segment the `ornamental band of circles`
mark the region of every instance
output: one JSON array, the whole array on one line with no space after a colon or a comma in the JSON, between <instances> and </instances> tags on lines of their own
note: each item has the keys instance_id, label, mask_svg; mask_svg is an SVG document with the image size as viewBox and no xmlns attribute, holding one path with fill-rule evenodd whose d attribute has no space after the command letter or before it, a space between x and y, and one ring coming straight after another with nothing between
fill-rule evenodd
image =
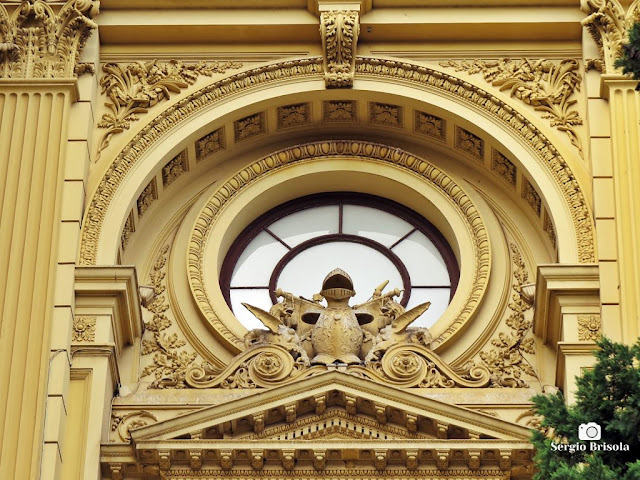
<instances>
[{"instance_id":1,"label":"ornamental band of circles","mask_svg":"<svg viewBox=\"0 0 640 480\"><path fill-rule=\"evenodd\" d=\"M447 206L454 209L463 226L454 231L457 243L465 243L468 252L462 273L472 281L461 282L457 292L455 286L457 279L457 265L451 269L451 255L445 254L447 269L453 281L443 286L456 292L455 299L446 315L450 323L438 329L439 334L434 340L434 348L452 336L470 319L480 302L487 285L490 265L490 247L486 229L478 211L469 197L447 174L424 160L402 150L364 141L322 141L293 147L272 154L247 166L219 187L201 210L192 228L187 255L188 276L191 290L200 311L220 338L224 339L237 350L243 350L241 328L231 313L228 287L229 279L222 279L224 293L218 281L218 265L213 265L209 257L205 260L207 245L215 236L210 236L225 209L233 207L234 200L245 190L261 181L272 181L268 178L295 165L308 164L325 160L355 160L372 163L399 170L403 174L409 174L424 182L424 190L434 191ZM389 285L388 288L405 288L407 283L399 285ZM215 253L223 257L227 256L227 251ZM402 266L399 266L399 277L403 277ZM326 268L337 266L327 263ZM418 295L418 290L413 290L413 295ZM380 282L391 279L381 278ZM386 253L389 258L394 254Z\"/></svg>"}]
</instances>

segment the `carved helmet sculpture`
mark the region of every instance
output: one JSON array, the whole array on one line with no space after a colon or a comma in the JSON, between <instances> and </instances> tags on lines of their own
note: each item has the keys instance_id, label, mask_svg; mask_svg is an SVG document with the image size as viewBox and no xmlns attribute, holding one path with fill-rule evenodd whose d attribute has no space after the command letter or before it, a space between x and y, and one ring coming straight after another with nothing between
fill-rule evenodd
<instances>
[{"instance_id":1,"label":"carved helmet sculpture","mask_svg":"<svg viewBox=\"0 0 640 480\"><path fill-rule=\"evenodd\" d=\"M302 315L302 322L315 325L311 332L312 345L316 354L311 360L311 364L325 364L336 363L357 364L362 362L358 355L361 349L364 335L355 311L348 304L348 300L355 295L352 281L349 275L338 267L325 277L320 294L327 302L327 307L318 312L309 312ZM371 314L365 313L368 322L372 319Z\"/></svg>"},{"instance_id":2,"label":"carved helmet sculpture","mask_svg":"<svg viewBox=\"0 0 640 480\"><path fill-rule=\"evenodd\" d=\"M362 364L368 352L378 344L401 341L407 333L407 327L429 308L430 302L421 304L406 312L392 298L400 295L401 291L396 289L385 294L381 293L388 282L384 282L372 295L372 299L362 304L351 307L348 300L355 295L353 283L349 275L338 267L325 276L319 296L315 295L313 301L278 290L277 295L285 299L281 303L274 305L269 312L247 304L242 304L263 323L272 333L256 330L247 334L259 338L263 338L268 343L281 343L282 329L295 331L298 347L307 351L312 364L328 365L333 363L344 364ZM318 302L323 297L327 303L326 307ZM263 334L274 335L270 340ZM425 331L428 335L428 329L419 328ZM366 332L361 326L365 324Z\"/></svg>"}]
</instances>

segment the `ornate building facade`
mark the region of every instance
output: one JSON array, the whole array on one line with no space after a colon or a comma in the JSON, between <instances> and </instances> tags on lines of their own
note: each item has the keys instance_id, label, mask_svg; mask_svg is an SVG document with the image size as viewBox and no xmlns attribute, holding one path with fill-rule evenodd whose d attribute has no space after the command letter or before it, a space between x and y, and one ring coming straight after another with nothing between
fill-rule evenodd
<instances>
[{"instance_id":1,"label":"ornate building facade","mask_svg":"<svg viewBox=\"0 0 640 480\"><path fill-rule=\"evenodd\" d=\"M629 27L640 18L640 0L493 0L489 2L425 0L154 0L1 1L0 9L0 477L78 479L370 479L530 479L533 472L529 431L538 424L529 399L536 393L562 390L571 402L575 375L589 367L598 335L629 343L639 337L640 234L640 91L614 66Z\"/></svg>"}]
</instances>

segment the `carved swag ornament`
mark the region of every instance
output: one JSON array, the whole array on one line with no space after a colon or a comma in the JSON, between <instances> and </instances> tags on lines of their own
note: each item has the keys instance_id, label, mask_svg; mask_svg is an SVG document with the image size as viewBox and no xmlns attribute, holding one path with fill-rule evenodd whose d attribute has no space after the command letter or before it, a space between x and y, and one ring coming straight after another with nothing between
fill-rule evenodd
<instances>
[{"instance_id":1,"label":"carved swag ornament","mask_svg":"<svg viewBox=\"0 0 640 480\"><path fill-rule=\"evenodd\" d=\"M385 293L386 281L376 289L368 302L353 306L348 303L355 293L351 279L344 271L337 269L328 274L323 283L322 290L310 300L279 290L275 293L283 300L267 312L251 305L244 304L269 330L255 329L247 333L244 340L247 350L238 356L221 372L207 365L188 367L185 378L186 385L196 388L266 388L284 384L333 369L339 369L356 376L404 387L482 387L488 385L490 378L489 370L483 366L471 365L463 371L455 371L443 362L430 348L432 338L427 328L409 326L431 306L426 302L408 311L392 299L402 293L398 289ZM319 302L326 299L326 307Z\"/></svg>"},{"instance_id":2,"label":"carved swag ornament","mask_svg":"<svg viewBox=\"0 0 640 480\"><path fill-rule=\"evenodd\" d=\"M320 30L323 46L323 64L326 88L352 87L354 79L356 48L359 32L359 11L329 11L320 13Z\"/></svg>"},{"instance_id":3,"label":"carved swag ornament","mask_svg":"<svg viewBox=\"0 0 640 480\"><path fill-rule=\"evenodd\" d=\"M98 13L100 1L96 0L68 0L56 14L51 5L42 0L29 0L21 3L11 15L0 2L0 78L73 78L85 72L93 72L93 65L79 62L80 55L93 29L98 27L91 19Z\"/></svg>"}]
</instances>

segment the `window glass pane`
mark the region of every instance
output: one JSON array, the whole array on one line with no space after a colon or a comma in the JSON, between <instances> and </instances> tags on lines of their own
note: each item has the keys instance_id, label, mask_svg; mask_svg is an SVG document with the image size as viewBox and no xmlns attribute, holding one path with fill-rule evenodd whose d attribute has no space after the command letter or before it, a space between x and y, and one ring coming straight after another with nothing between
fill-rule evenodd
<instances>
[{"instance_id":1,"label":"window glass pane","mask_svg":"<svg viewBox=\"0 0 640 480\"><path fill-rule=\"evenodd\" d=\"M426 288L424 289L416 288L411 289L411 295L406 309L408 310L422 303L429 301L431 304L428 310L414 322L410 325L418 327L429 327L435 323L442 315L445 311L449 303L450 293L450 288Z\"/></svg>"},{"instance_id":2,"label":"window glass pane","mask_svg":"<svg viewBox=\"0 0 640 480\"><path fill-rule=\"evenodd\" d=\"M402 280L400 274L393 263L385 256L371 247L349 242L333 242L315 246L304 251L295 257L286 265L281 274L278 283L278 288L311 299L313 294L317 293L321 290L322 282L327 274L335 268L340 268L347 272L353 280L356 296L351 300L350 304L362 303L369 299L375 288L386 280L390 280L386 290L394 288L403 288Z\"/></svg>"},{"instance_id":3,"label":"window glass pane","mask_svg":"<svg viewBox=\"0 0 640 480\"><path fill-rule=\"evenodd\" d=\"M288 250L278 241L266 232L260 232L249 244L240 257L234 269L231 279L230 286L267 286L272 272L279 260L285 255Z\"/></svg>"},{"instance_id":4,"label":"window glass pane","mask_svg":"<svg viewBox=\"0 0 640 480\"><path fill-rule=\"evenodd\" d=\"M294 213L276 221L267 228L292 247L312 238L328 234L338 233L339 210L337 205L332 205L328 206L316 207Z\"/></svg>"},{"instance_id":5,"label":"window glass pane","mask_svg":"<svg viewBox=\"0 0 640 480\"><path fill-rule=\"evenodd\" d=\"M389 213L369 207L353 205L343 205L343 233L361 236L374 240L388 247L392 245L413 228L411 224Z\"/></svg>"},{"instance_id":6,"label":"window glass pane","mask_svg":"<svg viewBox=\"0 0 640 480\"><path fill-rule=\"evenodd\" d=\"M450 285L449 275L445 264L438 250L428 238L422 233L417 231L413 233L397 245L392 250L403 262L409 272L412 285L427 286L434 285Z\"/></svg>"},{"instance_id":7,"label":"window glass pane","mask_svg":"<svg viewBox=\"0 0 640 480\"><path fill-rule=\"evenodd\" d=\"M272 304L268 289L231 289L230 292L231 307L237 319L249 330L257 328L267 329L264 325L241 304L247 303L267 311L271 308Z\"/></svg>"}]
</instances>

